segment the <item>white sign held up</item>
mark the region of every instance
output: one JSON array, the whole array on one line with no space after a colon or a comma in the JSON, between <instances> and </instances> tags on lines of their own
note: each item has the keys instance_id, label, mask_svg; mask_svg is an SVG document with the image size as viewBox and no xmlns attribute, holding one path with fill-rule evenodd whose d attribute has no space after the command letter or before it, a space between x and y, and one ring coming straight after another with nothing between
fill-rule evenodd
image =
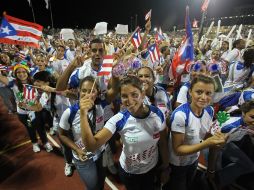
<instances>
[{"instance_id":1,"label":"white sign held up","mask_svg":"<svg viewBox=\"0 0 254 190\"><path fill-rule=\"evenodd\" d=\"M108 23L106 22L98 22L100 23L96 23L94 30L94 34L96 35L105 34L107 33L107 27Z\"/></svg>"},{"instance_id":2,"label":"white sign held up","mask_svg":"<svg viewBox=\"0 0 254 190\"><path fill-rule=\"evenodd\" d=\"M117 27L115 29L117 34L128 34L128 25L117 24Z\"/></svg>"}]
</instances>

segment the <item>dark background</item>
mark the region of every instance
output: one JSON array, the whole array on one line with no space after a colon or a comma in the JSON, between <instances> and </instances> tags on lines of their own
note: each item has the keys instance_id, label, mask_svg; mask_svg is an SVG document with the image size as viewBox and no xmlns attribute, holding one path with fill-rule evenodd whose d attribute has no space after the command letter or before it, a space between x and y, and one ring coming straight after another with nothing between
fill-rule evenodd
<instances>
[{"instance_id":1,"label":"dark background","mask_svg":"<svg viewBox=\"0 0 254 190\"><path fill-rule=\"evenodd\" d=\"M74 28L94 28L95 24L98 22L104 21L109 23L108 28L113 29L118 24L128 24L130 28L134 28L136 24L143 27L145 22L144 17L147 12L152 8L152 26L161 26L163 30L173 30L173 26L180 28L184 26L185 7L187 3L190 5L190 16L192 21L195 18L200 21L201 17L200 7L204 0L117 0L89 0L50 0L54 27L57 28L69 27ZM208 8L207 19L228 16L250 14L254 14L254 0L211 0ZM6 11L9 15L29 21L33 21L32 11L27 0L0 0L0 12ZM51 16L50 11L45 8L45 0L31 0L35 16L36 23L43 25L45 27L51 26ZM239 18L230 21L229 19L222 20L222 25L229 25L232 23L243 23L247 20L243 18ZM247 24L254 24L254 17L250 17Z\"/></svg>"}]
</instances>

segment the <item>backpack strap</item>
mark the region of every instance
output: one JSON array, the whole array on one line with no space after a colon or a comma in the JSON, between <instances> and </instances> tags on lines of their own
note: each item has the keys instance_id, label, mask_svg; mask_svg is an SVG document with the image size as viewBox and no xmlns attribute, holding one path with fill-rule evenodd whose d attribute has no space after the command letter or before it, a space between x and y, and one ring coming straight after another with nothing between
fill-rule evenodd
<instances>
[{"instance_id":1,"label":"backpack strap","mask_svg":"<svg viewBox=\"0 0 254 190\"><path fill-rule=\"evenodd\" d=\"M72 123L78 110L79 110L79 104L78 103L74 105L68 108L70 108L70 115L68 121L68 122L70 125L70 127L72 127Z\"/></svg>"}]
</instances>

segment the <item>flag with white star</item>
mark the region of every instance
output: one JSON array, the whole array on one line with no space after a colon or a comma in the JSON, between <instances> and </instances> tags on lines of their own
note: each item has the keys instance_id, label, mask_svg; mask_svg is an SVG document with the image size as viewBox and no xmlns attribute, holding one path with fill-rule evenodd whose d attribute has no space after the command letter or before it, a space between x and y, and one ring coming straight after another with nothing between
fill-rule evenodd
<instances>
[{"instance_id":1,"label":"flag with white star","mask_svg":"<svg viewBox=\"0 0 254 190\"><path fill-rule=\"evenodd\" d=\"M13 36L17 34L17 32L11 24L4 18L3 17L2 23L0 27L0 38L2 38L8 36Z\"/></svg>"},{"instance_id":2,"label":"flag with white star","mask_svg":"<svg viewBox=\"0 0 254 190\"><path fill-rule=\"evenodd\" d=\"M133 34L132 39L131 41L135 48L138 48L140 45L142 41L140 33L140 29L139 29Z\"/></svg>"},{"instance_id":3,"label":"flag with white star","mask_svg":"<svg viewBox=\"0 0 254 190\"><path fill-rule=\"evenodd\" d=\"M152 63L157 62L155 61L159 61L160 57L160 52L158 47L156 43L154 44L152 44L152 45L148 47L148 49Z\"/></svg>"},{"instance_id":4,"label":"flag with white star","mask_svg":"<svg viewBox=\"0 0 254 190\"><path fill-rule=\"evenodd\" d=\"M39 46L39 41L41 38L43 26L42 26L38 24L22 20L8 15L4 15L4 17L0 26L0 43L22 45L38 48Z\"/></svg>"}]
</instances>

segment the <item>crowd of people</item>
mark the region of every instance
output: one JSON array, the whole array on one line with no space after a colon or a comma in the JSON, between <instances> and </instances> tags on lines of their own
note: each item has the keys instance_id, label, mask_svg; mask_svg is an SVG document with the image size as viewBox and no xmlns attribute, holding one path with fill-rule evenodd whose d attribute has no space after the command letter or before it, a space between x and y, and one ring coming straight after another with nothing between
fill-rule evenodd
<instances>
[{"instance_id":1,"label":"crowd of people","mask_svg":"<svg viewBox=\"0 0 254 190\"><path fill-rule=\"evenodd\" d=\"M172 36L160 40L151 33L151 21L148 19L140 46L136 48L131 43L128 36L120 36L113 33L97 36L88 31L75 34L73 39L61 39L54 35L52 39L47 39L46 35L42 38L40 48L35 49L20 45L0 44L0 60L1 68L0 75L1 95L11 114L17 114L24 127L26 128L31 141L33 151L37 153L41 151L36 134L39 134L41 143L47 152L52 152L53 146L47 141L46 130L52 135L57 134L62 146L62 151L65 161L64 172L66 176L72 176L74 163L80 177L87 189L92 190L103 189L106 175L106 167L111 168L113 173L117 173L127 190L154 189L159 188L177 190L191 189L196 173L200 152L204 151L207 167L208 187L221 188L233 183L237 179L244 175L253 174L254 170L253 140L254 130L254 92L253 88L254 74L254 48L251 42L247 47L245 39L233 39L232 50L226 38L216 45L212 44L213 39L203 39L202 43L194 44L194 60L190 63L188 72L183 72L179 82L169 77L170 68L175 55L181 44ZM113 68L109 75L103 75L99 74L103 66L104 55L114 55ZM119 161L119 166L114 165L112 156L115 152L115 144L117 140L121 143L122 149ZM159 59L154 62L146 48L155 43L159 49Z\"/></svg>"}]
</instances>

